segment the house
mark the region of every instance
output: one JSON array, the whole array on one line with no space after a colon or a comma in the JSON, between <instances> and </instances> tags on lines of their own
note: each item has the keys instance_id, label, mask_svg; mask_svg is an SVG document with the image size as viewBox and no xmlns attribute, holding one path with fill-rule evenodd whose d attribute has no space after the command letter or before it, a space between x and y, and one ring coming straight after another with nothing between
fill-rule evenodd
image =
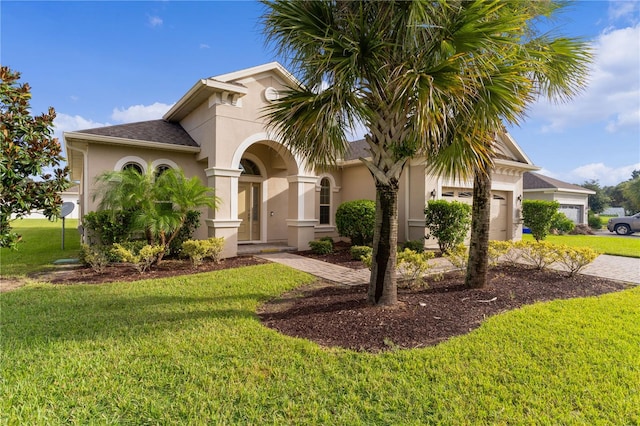
<instances>
[{"instance_id":1,"label":"house","mask_svg":"<svg viewBox=\"0 0 640 426\"><path fill-rule=\"evenodd\" d=\"M352 142L350 154L331 170L316 170L286 148L265 127L263 107L278 99L279 93L297 80L282 66L275 62L243 70L198 80L160 120L126 124L64 133L72 179L80 181L80 216L97 208L97 202L91 198L95 177L106 170L120 170L126 167L145 168L182 168L188 177L196 176L213 188L222 201L217 211L206 211L194 238L225 237L224 257L236 256L239 244L280 243L307 250L309 241L325 236L337 237L334 219L338 204L353 199L375 199L375 188L368 170L357 158L367 154L364 141ZM523 173L537 169L506 131L497 137L500 154L493 171L491 239L509 240L521 238L520 209ZM399 241L421 239L425 236L423 209L427 200L440 198L471 202L472 183L455 181L426 173L423 160L413 159L404 171L399 196Z\"/></svg>"},{"instance_id":2,"label":"house","mask_svg":"<svg viewBox=\"0 0 640 426\"><path fill-rule=\"evenodd\" d=\"M523 186L524 198L532 200L558 201L560 204L559 211L564 214L576 224L584 224L588 223L587 213L588 211L588 196L596 192L577 185L571 184L533 172L526 172L524 175Z\"/></svg>"}]
</instances>

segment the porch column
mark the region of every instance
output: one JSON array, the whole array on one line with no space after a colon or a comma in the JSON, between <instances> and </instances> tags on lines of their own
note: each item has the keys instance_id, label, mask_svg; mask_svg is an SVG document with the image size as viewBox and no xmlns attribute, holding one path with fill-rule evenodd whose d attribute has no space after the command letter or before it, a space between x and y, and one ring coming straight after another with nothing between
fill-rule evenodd
<instances>
[{"instance_id":1,"label":"porch column","mask_svg":"<svg viewBox=\"0 0 640 426\"><path fill-rule=\"evenodd\" d=\"M240 169L231 169L215 167L204 170L207 177L208 186L215 188L215 194L220 200L217 211L209 210L209 216L206 220L209 237L223 237L225 241L221 257L224 258L237 256L238 230L241 222L238 218L238 204L237 200L238 192L238 179L241 173Z\"/></svg>"},{"instance_id":2,"label":"porch column","mask_svg":"<svg viewBox=\"0 0 640 426\"><path fill-rule=\"evenodd\" d=\"M287 223L288 229L288 245L295 247L299 250L306 250L310 249L309 242L315 239L315 227L318 223L315 214L316 207L315 202L315 189L318 178L316 176L298 175L287 176L289 184L289 207Z\"/></svg>"},{"instance_id":3,"label":"porch column","mask_svg":"<svg viewBox=\"0 0 640 426\"><path fill-rule=\"evenodd\" d=\"M429 200L431 189L426 188L426 184L425 167L423 161L411 160L410 161L404 172L406 175L406 213L406 240L417 240L424 241L425 231L425 216L424 211L426 203Z\"/></svg>"}]
</instances>

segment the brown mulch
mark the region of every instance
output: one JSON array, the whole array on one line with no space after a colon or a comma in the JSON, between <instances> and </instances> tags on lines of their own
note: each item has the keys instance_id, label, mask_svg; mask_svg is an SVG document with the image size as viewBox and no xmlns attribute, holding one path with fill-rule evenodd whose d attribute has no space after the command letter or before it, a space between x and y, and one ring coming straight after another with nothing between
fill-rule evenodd
<instances>
[{"instance_id":1,"label":"brown mulch","mask_svg":"<svg viewBox=\"0 0 640 426\"><path fill-rule=\"evenodd\" d=\"M265 325L288 335L309 339L325 346L375 352L401 348L413 348L434 345L451 337L464 334L478 327L487 317L539 301L599 295L628 288L625 284L586 275L569 278L559 272L537 271L521 266L501 266L490 271L488 286L482 289L468 289L463 286L464 277L458 272L447 273L440 279L427 279L427 288L400 288L397 306L385 308L369 306L366 302L367 286L343 286L329 285L320 281L308 287L300 288L262 305L258 314ZM100 275L89 268L77 268L44 273L32 278L64 285L79 283L101 284L116 281L133 281L141 279L152 279L260 264L267 261L252 257L234 257L217 264L208 262L195 269L188 261L166 260L147 273L139 274L128 265L113 265ZM348 248L338 245L337 254L318 256L306 251L299 254L354 268L362 268L361 262L351 260ZM0 279L0 287L10 290L18 286Z\"/></svg>"}]
</instances>

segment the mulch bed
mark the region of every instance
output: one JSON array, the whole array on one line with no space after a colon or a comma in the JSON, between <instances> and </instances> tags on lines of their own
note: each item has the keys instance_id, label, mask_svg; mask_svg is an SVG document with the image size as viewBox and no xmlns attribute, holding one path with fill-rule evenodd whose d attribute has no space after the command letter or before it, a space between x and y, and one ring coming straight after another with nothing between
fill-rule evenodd
<instances>
[{"instance_id":1,"label":"mulch bed","mask_svg":"<svg viewBox=\"0 0 640 426\"><path fill-rule=\"evenodd\" d=\"M342 287L338 286L311 287L294 291L262 306L259 315L264 324L287 335L309 339L327 347L339 347L362 351L377 352L401 348L416 348L430 346L455 336L465 334L478 327L488 317L535 302L591 296L617 291L627 288L625 284L585 275L568 278L562 273L532 270L521 266L502 266L489 271L489 285L481 289L469 289L463 286L464 278L460 272L447 273L440 281L428 280L428 288L419 289L400 288L398 305L390 308L373 307L367 304L367 286Z\"/></svg>"}]
</instances>

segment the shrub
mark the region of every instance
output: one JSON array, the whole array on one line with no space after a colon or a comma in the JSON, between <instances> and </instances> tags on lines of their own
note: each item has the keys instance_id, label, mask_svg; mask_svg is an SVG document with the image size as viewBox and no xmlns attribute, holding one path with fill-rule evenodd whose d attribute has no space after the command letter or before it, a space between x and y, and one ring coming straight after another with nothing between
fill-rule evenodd
<instances>
[{"instance_id":1,"label":"shrub","mask_svg":"<svg viewBox=\"0 0 640 426\"><path fill-rule=\"evenodd\" d=\"M603 224L603 223L602 219L598 216L597 216L590 211L588 213L588 223L589 227L595 230L598 230L602 228Z\"/></svg>"},{"instance_id":2,"label":"shrub","mask_svg":"<svg viewBox=\"0 0 640 426\"><path fill-rule=\"evenodd\" d=\"M410 240L403 243L402 248L403 250L408 249L409 249L418 253L420 253L424 252L425 247L424 246L424 240Z\"/></svg>"},{"instance_id":3,"label":"shrub","mask_svg":"<svg viewBox=\"0 0 640 426\"><path fill-rule=\"evenodd\" d=\"M511 250L512 252L513 245L511 241L506 241L490 240L488 248L489 262L490 266L494 266L498 264L501 258L504 259L508 257Z\"/></svg>"},{"instance_id":4,"label":"shrub","mask_svg":"<svg viewBox=\"0 0 640 426\"><path fill-rule=\"evenodd\" d=\"M218 238L212 237L206 240L188 240L183 243L181 249L182 254L188 257L194 266L198 266L202 264L204 258L210 257L217 264L220 260L220 254L224 246L224 238L220 237Z\"/></svg>"},{"instance_id":5,"label":"shrub","mask_svg":"<svg viewBox=\"0 0 640 426\"><path fill-rule=\"evenodd\" d=\"M91 267L92 270L98 273L103 273L110 262L109 255L110 248L100 245L96 245L90 246L82 243L80 253L80 262Z\"/></svg>"},{"instance_id":6,"label":"shrub","mask_svg":"<svg viewBox=\"0 0 640 426\"><path fill-rule=\"evenodd\" d=\"M353 260L362 260L362 258L368 256L366 255L371 255L372 251L372 248L368 246L352 246L350 249L350 253Z\"/></svg>"},{"instance_id":7,"label":"shrub","mask_svg":"<svg viewBox=\"0 0 640 426\"><path fill-rule=\"evenodd\" d=\"M599 253L589 247L571 247L564 245L556 245L556 261L567 269L570 277L573 276L586 266L592 262L598 257Z\"/></svg>"},{"instance_id":8,"label":"shrub","mask_svg":"<svg viewBox=\"0 0 640 426\"><path fill-rule=\"evenodd\" d=\"M467 269L468 259L468 248L464 244L460 244L448 250L443 256L448 259L456 268L463 269Z\"/></svg>"},{"instance_id":9,"label":"shrub","mask_svg":"<svg viewBox=\"0 0 640 426\"><path fill-rule=\"evenodd\" d=\"M397 264L397 269L402 276L404 280L411 284L422 285L425 273L431 268L431 264L428 261L434 257L433 252L418 252L407 248L398 253Z\"/></svg>"},{"instance_id":10,"label":"shrub","mask_svg":"<svg viewBox=\"0 0 640 426\"><path fill-rule=\"evenodd\" d=\"M524 225L531 229L531 232L536 241L544 240L548 234L552 222L552 218L559 208L559 203L555 201L529 200L524 200L522 204L522 210L524 221Z\"/></svg>"},{"instance_id":11,"label":"shrub","mask_svg":"<svg viewBox=\"0 0 640 426\"><path fill-rule=\"evenodd\" d=\"M434 200L428 202L427 206L424 211L425 215L425 222L430 234L426 237L433 237L437 239L440 250L444 253L449 251L458 245L462 244L470 228L471 222L471 206L467 204L455 201L450 202L443 200Z\"/></svg>"},{"instance_id":12,"label":"shrub","mask_svg":"<svg viewBox=\"0 0 640 426\"><path fill-rule=\"evenodd\" d=\"M322 255L325 254L329 254L333 252L333 242L324 240L318 240L314 241L310 241L309 244L313 253Z\"/></svg>"},{"instance_id":13,"label":"shrub","mask_svg":"<svg viewBox=\"0 0 640 426\"><path fill-rule=\"evenodd\" d=\"M522 258L527 262L533 265L539 270L545 269L557 260L557 252L554 245L548 242L542 241L520 241L515 244L515 248L519 250Z\"/></svg>"},{"instance_id":14,"label":"shrub","mask_svg":"<svg viewBox=\"0 0 640 426\"><path fill-rule=\"evenodd\" d=\"M121 243L129 239L133 229L134 211L122 211L102 210L88 213L83 217L83 224L88 241L92 244L105 245L109 246L115 243Z\"/></svg>"},{"instance_id":15,"label":"shrub","mask_svg":"<svg viewBox=\"0 0 640 426\"><path fill-rule=\"evenodd\" d=\"M576 227L572 220L568 218L565 214L560 212L556 212L553 216L551 222L550 230L558 233L559 234L566 234L572 231Z\"/></svg>"},{"instance_id":16,"label":"shrub","mask_svg":"<svg viewBox=\"0 0 640 426\"><path fill-rule=\"evenodd\" d=\"M169 256L179 257L183 242L192 239L193 234L200 224L200 220L201 212L197 210L191 210L187 213L185 221L180 230L169 246L168 253Z\"/></svg>"},{"instance_id":17,"label":"shrub","mask_svg":"<svg viewBox=\"0 0 640 426\"><path fill-rule=\"evenodd\" d=\"M130 249L118 243L115 243L112 249L113 253L122 261L132 264L139 273L142 273L149 269L153 263L157 261L159 255L164 252L165 248L161 245L145 245L137 251L133 249Z\"/></svg>"},{"instance_id":18,"label":"shrub","mask_svg":"<svg viewBox=\"0 0 640 426\"><path fill-rule=\"evenodd\" d=\"M336 225L339 235L350 238L352 245L371 245L373 241L373 237L375 226L375 202L371 200L356 200L341 203L336 212Z\"/></svg>"}]
</instances>

